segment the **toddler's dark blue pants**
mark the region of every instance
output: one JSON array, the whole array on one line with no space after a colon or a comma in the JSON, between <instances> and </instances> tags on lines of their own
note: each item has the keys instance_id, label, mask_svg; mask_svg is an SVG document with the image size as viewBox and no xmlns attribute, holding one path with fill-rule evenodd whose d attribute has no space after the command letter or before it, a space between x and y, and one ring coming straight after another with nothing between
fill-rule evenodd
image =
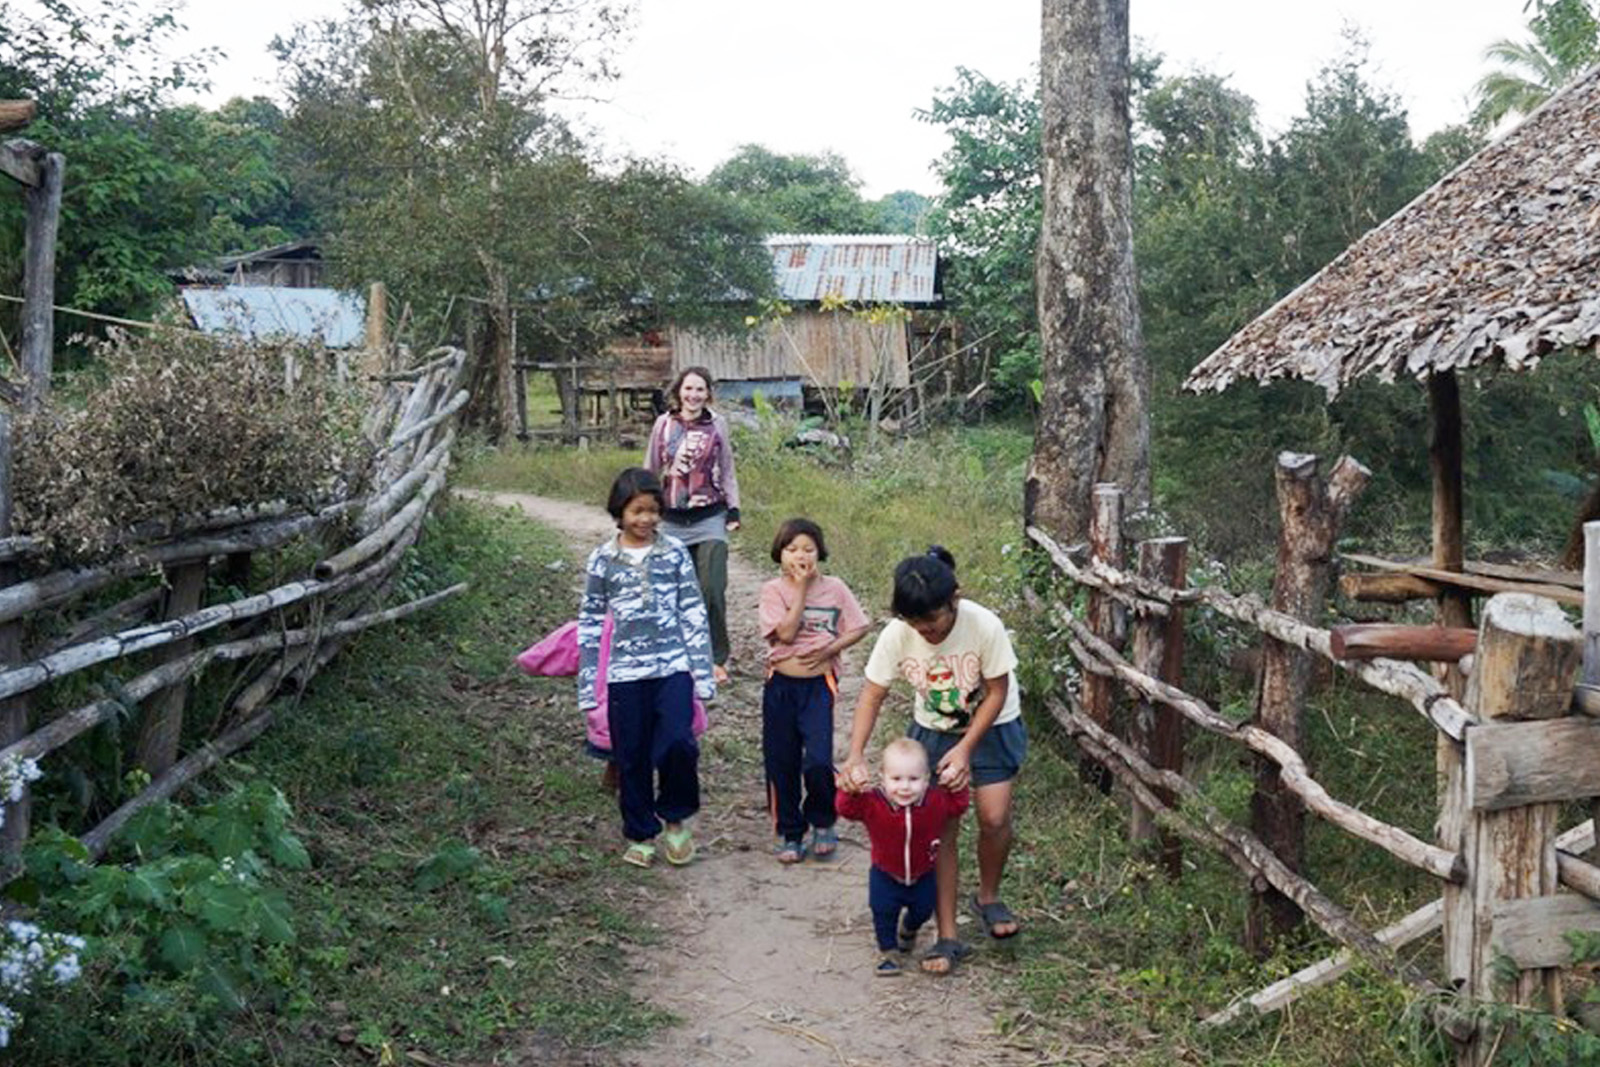
<instances>
[{"instance_id":1,"label":"toddler's dark blue pants","mask_svg":"<svg viewBox=\"0 0 1600 1067\"><path fill-rule=\"evenodd\" d=\"M618 765L620 806L625 837L633 841L650 841L662 830L662 822L680 822L699 809L698 746L692 731L693 682L688 671L665 677L607 684L607 713L613 758Z\"/></svg>"},{"instance_id":2,"label":"toddler's dark blue pants","mask_svg":"<svg viewBox=\"0 0 1600 1067\"><path fill-rule=\"evenodd\" d=\"M874 865L869 873L869 902L878 948L882 953L897 949L899 928L913 934L925 924L934 911L936 894L936 877L934 871L929 871L910 885L906 885Z\"/></svg>"},{"instance_id":3,"label":"toddler's dark blue pants","mask_svg":"<svg viewBox=\"0 0 1600 1067\"><path fill-rule=\"evenodd\" d=\"M762 742L770 811L776 835L788 840L802 839L808 826L827 829L836 823L834 766L832 762L834 687L829 674L801 679L773 673L764 686Z\"/></svg>"}]
</instances>

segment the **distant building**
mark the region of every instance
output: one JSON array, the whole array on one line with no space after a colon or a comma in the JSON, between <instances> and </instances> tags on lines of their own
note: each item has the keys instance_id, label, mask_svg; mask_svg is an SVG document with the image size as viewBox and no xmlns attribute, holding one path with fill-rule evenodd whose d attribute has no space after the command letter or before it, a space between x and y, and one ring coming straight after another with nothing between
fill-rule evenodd
<instances>
[{"instance_id":1,"label":"distant building","mask_svg":"<svg viewBox=\"0 0 1600 1067\"><path fill-rule=\"evenodd\" d=\"M913 329L910 318L873 324L847 310L823 311L821 302L830 297L861 307L889 306L914 311L942 305L937 246L932 239L900 235L856 234L848 235L773 235L764 241L771 254L779 298L793 309L790 314L737 335L673 327L638 341L611 345L607 353L623 365L618 377L636 381L669 368L662 381L685 367L700 365L711 371L723 396L747 398L758 390L770 397L799 397L804 387L865 387L875 379L897 388L909 384Z\"/></svg>"},{"instance_id":2,"label":"distant building","mask_svg":"<svg viewBox=\"0 0 1600 1067\"><path fill-rule=\"evenodd\" d=\"M270 343L276 341L319 342L329 349L361 348L365 340L365 302L359 294L321 288L299 288L263 285L210 287L188 286L180 291L189 316L199 330L214 334L234 334L255 342Z\"/></svg>"}]
</instances>

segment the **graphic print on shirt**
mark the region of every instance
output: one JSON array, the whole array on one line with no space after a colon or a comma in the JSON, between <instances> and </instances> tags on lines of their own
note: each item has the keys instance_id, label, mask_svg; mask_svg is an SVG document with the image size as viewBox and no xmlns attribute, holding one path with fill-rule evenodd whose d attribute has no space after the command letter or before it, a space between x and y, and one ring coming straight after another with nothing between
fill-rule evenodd
<instances>
[{"instance_id":1,"label":"graphic print on shirt","mask_svg":"<svg viewBox=\"0 0 1600 1067\"><path fill-rule=\"evenodd\" d=\"M692 427L685 429L672 451L672 458L669 470L669 477L683 481L689 491L685 507L697 507L714 502L714 496L710 493L706 474L699 467L711 446L714 436L707 430Z\"/></svg>"},{"instance_id":2,"label":"graphic print on shirt","mask_svg":"<svg viewBox=\"0 0 1600 1067\"><path fill-rule=\"evenodd\" d=\"M987 684L981 673L981 661L977 652L968 652L957 656L940 654L925 660L910 656L899 664L899 672L918 693L919 700L933 729L946 732L960 732L966 729L987 688Z\"/></svg>"},{"instance_id":3,"label":"graphic print on shirt","mask_svg":"<svg viewBox=\"0 0 1600 1067\"><path fill-rule=\"evenodd\" d=\"M800 634L822 634L832 638L839 636L839 620L841 616L841 609L836 607L826 607L807 605L803 608Z\"/></svg>"}]
</instances>

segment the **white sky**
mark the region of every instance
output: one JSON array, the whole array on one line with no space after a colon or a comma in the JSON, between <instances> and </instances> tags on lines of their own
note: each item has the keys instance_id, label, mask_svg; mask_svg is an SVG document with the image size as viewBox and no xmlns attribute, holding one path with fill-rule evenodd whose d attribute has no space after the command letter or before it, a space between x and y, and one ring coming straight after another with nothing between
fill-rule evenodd
<instances>
[{"instance_id":1,"label":"white sky","mask_svg":"<svg viewBox=\"0 0 1600 1067\"><path fill-rule=\"evenodd\" d=\"M637 0L633 33L617 59L623 78L603 91L609 100L581 106L581 116L611 152L669 156L701 176L744 143L756 143L787 153L835 150L851 164L870 198L901 188L936 192L929 165L945 146L939 130L912 118L964 65L1000 82L1028 77L1039 50L1040 0ZM1133 35L1166 58L1162 69L1172 73L1198 68L1229 75L1233 86L1253 97L1269 130L1280 130L1302 107L1306 82L1342 49L1341 26L1352 23L1369 39L1378 83L1398 93L1410 111L1414 134L1423 135L1464 117L1471 88L1486 67L1480 55L1492 40L1525 37L1523 0L1130 0ZM212 103L239 94L276 94L274 63L265 48L273 35L338 8L336 0L278 0L250 5L231 0L189 0L187 46L219 45L229 57L214 69Z\"/></svg>"}]
</instances>

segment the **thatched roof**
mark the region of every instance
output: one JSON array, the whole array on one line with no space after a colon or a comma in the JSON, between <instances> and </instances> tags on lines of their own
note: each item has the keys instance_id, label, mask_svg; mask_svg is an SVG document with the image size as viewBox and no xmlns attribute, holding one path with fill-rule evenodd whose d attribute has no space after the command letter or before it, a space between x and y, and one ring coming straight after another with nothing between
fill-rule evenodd
<instances>
[{"instance_id":1,"label":"thatched roof","mask_svg":"<svg viewBox=\"0 0 1600 1067\"><path fill-rule=\"evenodd\" d=\"M1512 370L1531 369L1545 353L1568 346L1594 347L1600 339L1600 67L1596 67L1347 249L1338 258L1236 334L1192 370L1184 386L1191 391L1220 391L1241 377L1265 381L1292 376L1318 383L1332 396L1359 376L1376 375L1386 383L1405 373L1421 378L1433 371L1463 369L1495 361Z\"/></svg>"}]
</instances>

